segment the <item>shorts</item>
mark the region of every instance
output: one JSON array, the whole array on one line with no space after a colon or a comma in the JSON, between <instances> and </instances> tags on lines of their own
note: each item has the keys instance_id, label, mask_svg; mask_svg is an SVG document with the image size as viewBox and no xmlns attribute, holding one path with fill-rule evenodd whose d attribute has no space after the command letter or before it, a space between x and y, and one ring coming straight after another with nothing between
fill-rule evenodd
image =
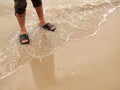
<instances>
[{"instance_id":1,"label":"shorts","mask_svg":"<svg viewBox=\"0 0 120 90\"><path fill-rule=\"evenodd\" d=\"M26 10L27 4L26 0L14 0L15 14L24 14ZM42 5L42 1L40 0L31 0L33 5L33 7L37 7Z\"/></svg>"}]
</instances>

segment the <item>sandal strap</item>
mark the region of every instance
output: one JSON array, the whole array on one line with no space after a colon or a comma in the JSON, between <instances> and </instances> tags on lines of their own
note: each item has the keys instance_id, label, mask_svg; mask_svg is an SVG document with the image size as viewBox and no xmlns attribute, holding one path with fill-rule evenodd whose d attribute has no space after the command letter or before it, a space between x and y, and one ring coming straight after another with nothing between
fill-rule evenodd
<instances>
[{"instance_id":1,"label":"sandal strap","mask_svg":"<svg viewBox=\"0 0 120 90\"><path fill-rule=\"evenodd\" d=\"M42 27L45 28L49 30L51 29L51 24L49 23L46 24Z\"/></svg>"},{"instance_id":2,"label":"sandal strap","mask_svg":"<svg viewBox=\"0 0 120 90\"><path fill-rule=\"evenodd\" d=\"M20 43L22 44L26 44L29 43L29 38L28 35L29 34L21 34L20 37ZM28 41L28 42L24 43L22 43L22 40L24 40L27 39Z\"/></svg>"},{"instance_id":3,"label":"sandal strap","mask_svg":"<svg viewBox=\"0 0 120 90\"><path fill-rule=\"evenodd\" d=\"M26 34L21 34L20 36L20 40L25 40L26 38Z\"/></svg>"},{"instance_id":4,"label":"sandal strap","mask_svg":"<svg viewBox=\"0 0 120 90\"><path fill-rule=\"evenodd\" d=\"M42 27L46 29L51 31L55 31L56 28L52 29L51 30L52 26L55 26L50 24L50 23L48 23L43 26Z\"/></svg>"}]
</instances>

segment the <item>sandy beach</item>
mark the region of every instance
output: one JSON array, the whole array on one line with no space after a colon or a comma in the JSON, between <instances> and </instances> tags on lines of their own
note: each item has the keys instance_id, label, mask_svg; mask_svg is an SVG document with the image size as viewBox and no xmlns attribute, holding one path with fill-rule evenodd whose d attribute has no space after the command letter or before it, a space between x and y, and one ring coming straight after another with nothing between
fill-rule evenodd
<instances>
[{"instance_id":1,"label":"sandy beach","mask_svg":"<svg viewBox=\"0 0 120 90\"><path fill-rule=\"evenodd\" d=\"M119 7L116 11L108 16L106 21L102 24L100 29L98 33L95 35L86 39L84 39L77 41L70 42L66 43L59 48L55 53L44 58L39 60L38 59L34 59L29 63L15 72L11 75L5 78L0 80L0 90L120 90L120 38L120 9Z\"/></svg>"}]
</instances>

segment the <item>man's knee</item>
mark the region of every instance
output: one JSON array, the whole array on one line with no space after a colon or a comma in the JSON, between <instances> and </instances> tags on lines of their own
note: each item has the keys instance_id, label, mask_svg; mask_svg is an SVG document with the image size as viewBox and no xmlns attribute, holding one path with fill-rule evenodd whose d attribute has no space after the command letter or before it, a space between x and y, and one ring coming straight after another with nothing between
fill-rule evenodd
<instances>
[{"instance_id":1,"label":"man's knee","mask_svg":"<svg viewBox=\"0 0 120 90\"><path fill-rule=\"evenodd\" d=\"M14 0L15 2L15 14L24 14L26 10L27 4L26 0Z\"/></svg>"},{"instance_id":2,"label":"man's knee","mask_svg":"<svg viewBox=\"0 0 120 90\"><path fill-rule=\"evenodd\" d=\"M18 17L25 17L26 13L21 14L17 14L16 12L15 16Z\"/></svg>"}]
</instances>

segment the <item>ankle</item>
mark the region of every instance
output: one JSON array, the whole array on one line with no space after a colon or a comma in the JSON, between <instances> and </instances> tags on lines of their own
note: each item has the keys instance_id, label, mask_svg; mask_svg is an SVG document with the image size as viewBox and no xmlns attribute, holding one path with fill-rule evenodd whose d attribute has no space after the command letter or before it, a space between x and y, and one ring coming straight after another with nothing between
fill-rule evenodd
<instances>
[{"instance_id":1,"label":"ankle","mask_svg":"<svg viewBox=\"0 0 120 90\"><path fill-rule=\"evenodd\" d=\"M25 32L21 31L21 34L27 34L27 32Z\"/></svg>"},{"instance_id":2,"label":"ankle","mask_svg":"<svg viewBox=\"0 0 120 90\"><path fill-rule=\"evenodd\" d=\"M44 26L46 23L46 21L44 20L40 20L40 25Z\"/></svg>"},{"instance_id":3,"label":"ankle","mask_svg":"<svg viewBox=\"0 0 120 90\"><path fill-rule=\"evenodd\" d=\"M45 22L40 22L40 25L43 26L47 23Z\"/></svg>"},{"instance_id":4,"label":"ankle","mask_svg":"<svg viewBox=\"0 0 120 90\"><path fill-rule=\"evenodd\" d=\"M26 28L22 28L21 30L21 34L27 34L27 32Z\"/></svg>"}]
</instances>

